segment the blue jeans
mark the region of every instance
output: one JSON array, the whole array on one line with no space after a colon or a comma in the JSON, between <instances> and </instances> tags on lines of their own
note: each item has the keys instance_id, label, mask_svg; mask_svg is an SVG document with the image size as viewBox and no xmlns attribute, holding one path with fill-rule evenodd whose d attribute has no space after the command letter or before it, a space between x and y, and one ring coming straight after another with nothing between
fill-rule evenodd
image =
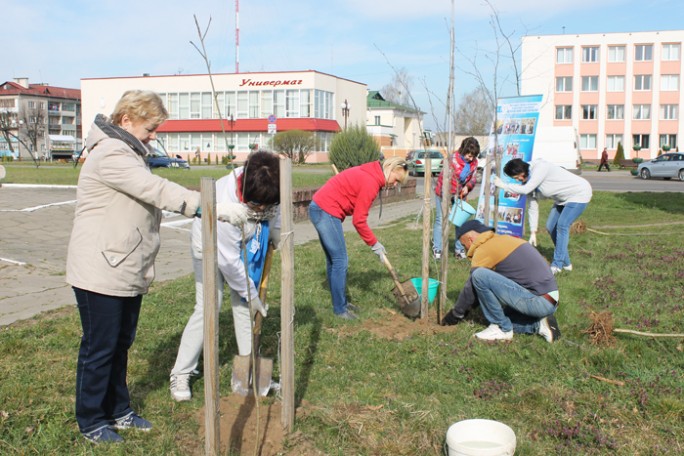
<instances>
[{"instance_id":1,"label":"blue jeans","mask_svg":"<svg viewBox=\"0 0 684 456\"><path fill-rule=\"evenodd\" d=\"M513 330L514 333L529 334L538 333L539 321L555 312L556 307L543 297L538 296L511 280L487 268L475 268L471 274L471 279L484 315L489 322L497 325L505 332Z\"/></svg>"},{"instance_id":2,"label":"blue jeans","mask_svg":"<svg viewBox=\"0 0 684 456\"><path fill-rule=\"evenodd\" d=\"M555 246L553 260L551 265L560 269L564 266L569 266L571 263L568 250L570 226L584 211L589 203L567 203L563 206L554 204L549 214L547 221L546 228L550 235Z\"/></svg>"},{"instance_id":3,"label":"blue jeans","mask_svg":"<svg viewBox=\"0 0 684 456\"><path fill-rule=\"evenodd\" d=\"M78 356L76 380L76 417L80 431L86 433L112 423L114 419L123 417L133 411L130 405L130 398L126 380L127 372L128 351L134 341L142 299L142 295L131 297L120 297L104 295L74 287L83 332Z\"/></svg>"},{"instance_id":4,"label":"blue jeans","mask_svg":"<svg viewBox=\"0 0 684 456\"><path fill-rule=\"evenodd\" d=\"M435 251L442 252L442 198L436 195L435 196L436 202L436 206L435 221L433 227L433 250ZM455 252L463 251L465 250L459 239L456 239L455 246Z\"/></svg>"},{"instance_id":5,"label":"blue jeans","mask_svg":"<svg viewBox=\"0 0 684 456\"><path fill-rule=\"evenodd\" d=\"M319 239L324 251L326 258L326 269L329 288L332 296L333 312L338 315L347 312L346 286L348 266L348 257L341 219L332 216L321 209L316 203L312 201L309 206L309 218L318 232Z\"/></svg>"}]
</instances>

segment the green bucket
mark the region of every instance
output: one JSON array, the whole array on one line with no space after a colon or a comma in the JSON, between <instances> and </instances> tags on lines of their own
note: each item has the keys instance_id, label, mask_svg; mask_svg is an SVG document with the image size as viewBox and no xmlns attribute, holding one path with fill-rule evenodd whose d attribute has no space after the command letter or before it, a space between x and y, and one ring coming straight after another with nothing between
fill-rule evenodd
<instances>
[{"instance_id":1,"label":"green bucket","mask_svg":"<svg viewBox=\"0 0 684 456\"><path fill-rule=\"evenodd\" d=\"M428 281L428 301L431 305L433 303L438 291L439 285L439 281L435 279L429 278ZM419 298L423 299L422 298L422 292L423 278L411 278L411 282L412 282L418 294Z\"/></svg>"}]
</instances>

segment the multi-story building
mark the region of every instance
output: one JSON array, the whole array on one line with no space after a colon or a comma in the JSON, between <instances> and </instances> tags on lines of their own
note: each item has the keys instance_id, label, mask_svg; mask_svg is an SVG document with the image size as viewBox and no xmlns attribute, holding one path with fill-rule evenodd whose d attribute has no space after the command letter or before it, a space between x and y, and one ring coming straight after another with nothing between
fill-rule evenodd
<instances>
[{"instance_id":1,"label":"multi-story building","mask_svg":"<svg viewBox=\"0 0 684 456\"><path fill-rule=\"evenodd\" d=\"M605 146L613 157L618 143L622 143L626 158L634 158L638 153L640 158L655 157L665 145L674 150L679 147L680 136L684 130L684 120L681 115L683 82L682 43L684 39L684 30L668 31L524 36L522 42L522 60L521 91L523 95L541 94L545 98L540 113L540 125L573 126L579 134L582 156L586 159L598 159ZM637 144L641 150L634 150Z\"/></svg>"},{"instance_id":2,"label":"multi-story building","mask_svg":"<svg viewBox=\"0 0 684 456\"><path fill-rule=\"evenodd\" d=\"M406 156L409 150L419 148L422 142L422 117L423 113L419 110L385 100L378 91L369 91L367 98L367 113L366 126L367 130L375 139L381 147L381 151L385 157L398 156Z\"/></svg>"},{"instance_id":3,"label":"multi-story building","mask_svg":"<svg viewBox=\"0 0 684 456\"><path fill-rule=\"evenodd\" d=\"M61 158L71 158L73 153L79 148L82 136L81 129L81 90L57 87L46 84L29 84L28 78L15 78L17 79L0 84L0 126L6 134L0 135L0 150L10 150L24 158L48 159Z\"/></svg>"},{"instance_id":4,"label":"multi-story building","mask_svg":"<svg viewBox=\"0 0 684 456\"><path fill-rule=\"evenodd\" d=\"M327 152L334 134L347 125L366 125L366 84L311 70L299 71L217 74L212 76L220 113L214 100L211 80L207 74L189 75L176 75L82 79L81 86L83 97L83 118L89 125L98 113L110 115L117 101L126 90L137 89L152 90L160 94L170 115L169 119L158 129L157 136L168 153L192 159L198 155L204 159L209 153L213 157L224 155L230 151L240 160L245 158L254 144L268 148L271 137L278 132L298 129L314 132L320 148L307 159L312 162L327 161Z\"/></svg>"}]
</instances>

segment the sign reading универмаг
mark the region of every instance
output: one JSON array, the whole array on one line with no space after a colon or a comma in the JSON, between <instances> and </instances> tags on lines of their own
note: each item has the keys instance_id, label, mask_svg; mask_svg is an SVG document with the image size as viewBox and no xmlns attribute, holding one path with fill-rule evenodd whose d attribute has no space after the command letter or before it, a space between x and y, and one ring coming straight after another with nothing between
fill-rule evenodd
<instances>
[{"instance_id":1,"label":"sign reading \u0443\u043d\u0438\u0432\u0435\u0440\u043c\u0430\u0433","mask_svg":"<svg viewBox=\"0 0 684 456\"><path fill-rule=\"evenodd\" d=\"M529 163L532 158L532 153L539 115L539 110L542 100L542 95L525 96L502 98L498 100L496 124L492 130L489 139L489 148L493 148L495 143L501 158L500 168L493 172L506 182L514 181L503 173L503 168L508 161L517 157ZM524 228L526 196L496 188L493 184L489 186L490 212L489 221L492 226L494 218L494 192L499 190L498 223L496 229L497 234L507 234L522 238ZM485 188L481 185L480 196L476 218L484 222L484 196ZM489 150L487 154L489 163L494 161L493 156L493 151Z\"/></svg>"}]
</instances>

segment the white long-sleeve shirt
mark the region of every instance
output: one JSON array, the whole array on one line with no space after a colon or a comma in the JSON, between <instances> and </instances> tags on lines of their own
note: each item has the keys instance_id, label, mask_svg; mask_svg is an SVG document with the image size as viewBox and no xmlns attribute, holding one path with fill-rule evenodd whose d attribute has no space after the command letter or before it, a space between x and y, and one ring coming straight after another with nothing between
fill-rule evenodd
<instances>
[{"instance_id":1,"label":"white long-sleeve shirt","mask_svg":"<svg viewBox=\"0 0 684 456\"><path fill-rule=\"evenodd\" d=\"M248 295L248 288L250 288L249 295L252 299L258 296L257 288L251 279L247 277L243 261L242 246L242 229L244 229L245 241L249 241L255 233L258 224L250 220L241 227L237 227L226 222L217 222L217 252L218 268L229 287L247 301ZM240 166L230 174L216 181L216 203L229 202L240 203L237 190L237 179L242 175L244 168ZM197 218L193 221L192 234L192 253L195 258L201 258L202 252L202 230L201 219ZM278 215L268 221L270 230L280 229L280 210Z\"/></svg>"},{"instance_id":2,"label":"white long-sleeve shirt","mask_svg":"<svg viewBox=\"0 0 684 456\"><path fill-rule=\"evenodd\" d=\"M568 203L589 203L592 197L592 188L588 181L574 174L559 166L542 159L537 159L530 162L530 168L527 181L523 184L505 183L502 188L511 192L528 195L529 202L528 217L530 230L535 233L538 228L539 213L538 202L539 197L552 198L556 205L564 205Z\"/></svg>"}]
</instances>

